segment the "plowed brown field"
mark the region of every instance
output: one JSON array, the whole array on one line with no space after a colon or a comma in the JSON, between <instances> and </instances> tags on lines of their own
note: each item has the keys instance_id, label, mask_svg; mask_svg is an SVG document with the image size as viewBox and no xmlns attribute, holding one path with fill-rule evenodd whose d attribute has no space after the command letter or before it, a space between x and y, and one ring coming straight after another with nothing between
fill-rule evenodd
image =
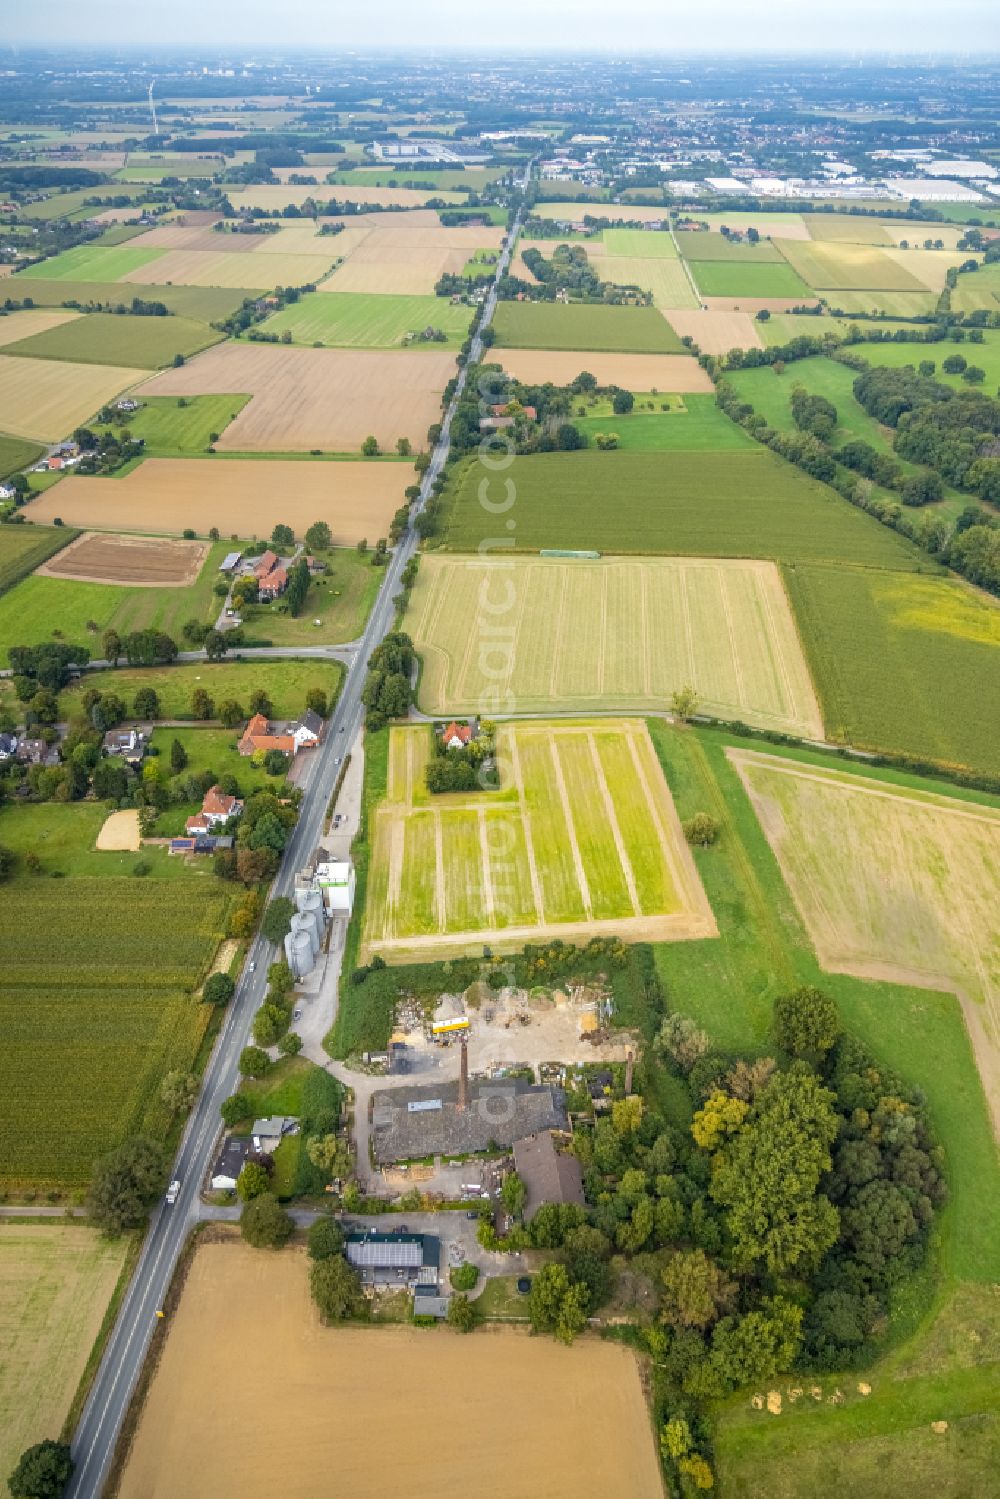
<instances>
[{"instance_id":1,"label":"plowed brown field","mask_svg":"<svg viewBox=\"0 0 1000 1499\"><path fill-rule=\"evenodd\" d=\"M175 587L195 584L209 551L208 543L133 536L86 534L75 540L36 571L36 575L65 579L147 587Z\"/></svg>"}]
</instances>

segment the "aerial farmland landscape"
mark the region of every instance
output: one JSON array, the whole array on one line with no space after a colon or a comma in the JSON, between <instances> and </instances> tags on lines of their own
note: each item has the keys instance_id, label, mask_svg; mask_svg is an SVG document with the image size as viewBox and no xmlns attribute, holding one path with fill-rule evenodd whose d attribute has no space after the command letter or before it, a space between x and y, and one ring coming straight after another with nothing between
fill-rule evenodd
<instances>
[{"instance_id":1,"label":"aerial farmland landscape","mask_svg":"<svg viewBox=\"0 0 1000 1499\"><path fill-rule=\"evenodd\" d=\"M986 1499L1000 1489L1000 40L984 4L739 8L508 6L501 15L379 1L363 13L178 0L168 13L14 0L0 45L0 1486L13 1499L308 1499L318 1495L523 1499Z\"/></svg>"}]
</instances>

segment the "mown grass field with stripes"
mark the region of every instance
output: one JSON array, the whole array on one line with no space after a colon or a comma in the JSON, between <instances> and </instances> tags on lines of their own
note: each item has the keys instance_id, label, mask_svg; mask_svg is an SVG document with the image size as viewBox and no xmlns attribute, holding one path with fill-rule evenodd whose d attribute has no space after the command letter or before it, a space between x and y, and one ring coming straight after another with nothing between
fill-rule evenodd
<instances>
[{"instance_id":1,"label":"mown grass field with stripes","mask_svg":"<svg viewBox=\"0 0 1000 1499\"><path fill-rule=\"evenodd\" d=\"M823 723L780 576L774 563L741 560L642 558L562 559L521 557L501 560L429 554L423 557L405 623L423 662L419 691L420 707L431 714L607 710L667 708L673 691L689 684L697 690L704 712L806 737L820 737ZM506 620L483 605L502 597L510 601ZM502 623L509 623L509 634L497 634Z\"/></svg>"},{"instance_id":2,"label":"mown grass field with stripes","mask_svg":"<svg viewBox=\"0 0 1000 1499\"><path fill-rule=\"evenodd\" d=\"M714 935L716 927L643 721L632 719L508 722L497 729L498 790L431 796L423 776L432 745L430 726L392 728L386 798L375 810L361 951L399 962L481 953L484 942L496 951L513 950L527 942L556 937L574 941L612 933L631 940L679 940Z\"/></svg>"}]
</instances>

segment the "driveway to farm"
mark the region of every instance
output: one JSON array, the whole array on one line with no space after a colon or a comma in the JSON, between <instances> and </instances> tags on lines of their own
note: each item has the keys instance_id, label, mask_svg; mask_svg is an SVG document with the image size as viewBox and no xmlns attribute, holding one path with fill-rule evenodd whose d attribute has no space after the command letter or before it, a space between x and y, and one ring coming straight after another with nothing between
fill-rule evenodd
<instances>
[{"instance_id":1,"label":"driveway to farm","mask_svg":"<svg viewBox=\"0 0 1000 1499\"><path fill-rule=\"evenodd\" d=\"M253 943L202 1080L202 1090L189 1118L171 1174L181 1185L174 1205L161 1201L151 1216L148 1234L86 1402L71 1446L76 1467L66 1492L70 1499L97 1499L101 1495L128 1407L181 1252L199 1213L199 1192L220 1132L220 1104L238 1085L240 1053L249 1039L252 1018L265 996L267 967L275 952L271 944L259 934ZM455 389L442 422L442 435L432 454L408 528L392 554L365 631L352 653L341 651L347 670L342 691L332 715L327 734L300 782L304 793L299 820L290 837L271 891L272 896L292 896L294 876L324 837L326 811L340 772L344 744L353 742L363 722L362 692L367 660L377 644L394 627L402 570L416 551L419 539L412 523L421 512L448 455L450 424L467 378L467 368L458 369ZM498 282L505 272L524 212L519 210L497 263L495 279L483 308L483 327L491 321L496 305ZM339 654L331 648L260 651L261 655ZM469 352L470 364L482 358L482 341L477 332Z\"/></svg>"}]
</instances>

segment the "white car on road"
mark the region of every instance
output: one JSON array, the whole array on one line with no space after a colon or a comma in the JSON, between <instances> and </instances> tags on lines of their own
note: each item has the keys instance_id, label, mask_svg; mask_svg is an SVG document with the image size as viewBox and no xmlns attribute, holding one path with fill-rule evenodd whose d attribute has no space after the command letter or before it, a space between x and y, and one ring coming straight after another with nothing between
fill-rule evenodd
<instances>
[{"instance_id":1,"label":"white car on road","mask_svg":"<svg viewBox=\"0 0 1000 1499\"><path fill-rule=\"evenodd\" d=\"M181 1182L175 1178L171 1183L167 1190L165 1200L168 1205L173 1205L177 1200L180 1190Z\"/></svg>"}]
</instances>

